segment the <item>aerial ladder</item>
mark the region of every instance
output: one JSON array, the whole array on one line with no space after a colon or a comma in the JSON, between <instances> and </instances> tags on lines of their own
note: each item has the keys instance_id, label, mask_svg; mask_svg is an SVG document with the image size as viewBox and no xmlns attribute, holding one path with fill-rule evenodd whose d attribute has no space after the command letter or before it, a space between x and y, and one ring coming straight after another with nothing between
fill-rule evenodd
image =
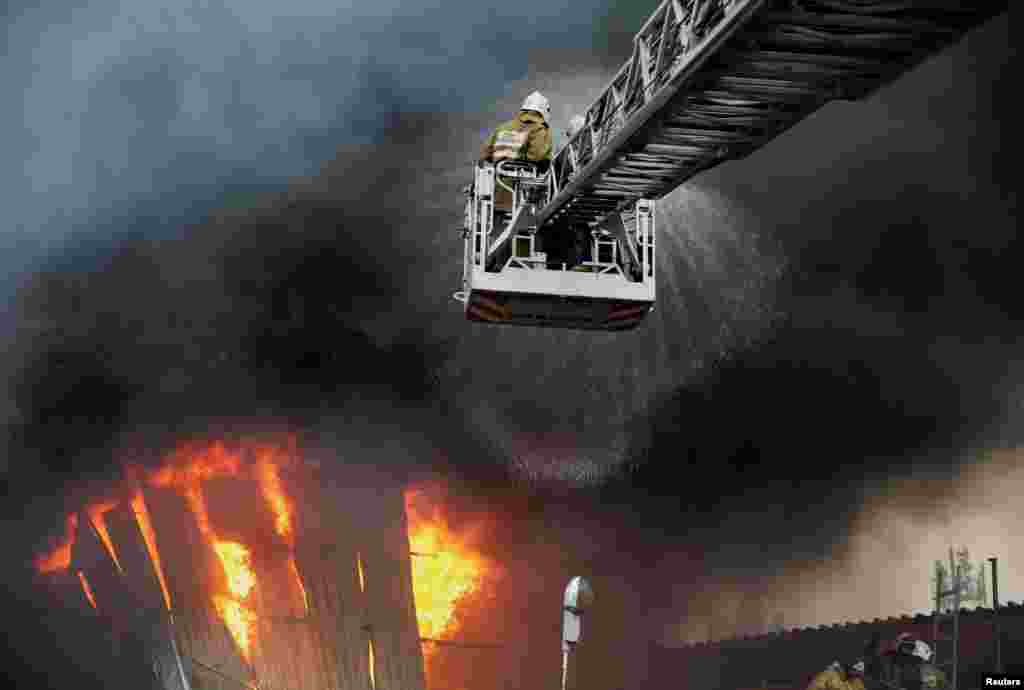
<instances>
[{"instance_id":1,"label":"aerial ladder","mask_svg":"<svg viewBox=\"0 0 1024 690\"><path fill-rule=\"evenodd\" d=\"M544 175L528 164L502 163L477 169L473 185L467 188L462 289L455 294L471 321L608 331L634 329L655 306L655 202L695 175L728 160L745 157L831 101L864 99L928 57L958 41L966 32L1008 9L1006 0L664 0L634 36L632 55L585 113L585 124L557 153ZM495 185L507 185L514 197L511 217L496 216L494 206ZM583 256L549 251L564 236L579 238Z\"/></svg>"}]
</instances>

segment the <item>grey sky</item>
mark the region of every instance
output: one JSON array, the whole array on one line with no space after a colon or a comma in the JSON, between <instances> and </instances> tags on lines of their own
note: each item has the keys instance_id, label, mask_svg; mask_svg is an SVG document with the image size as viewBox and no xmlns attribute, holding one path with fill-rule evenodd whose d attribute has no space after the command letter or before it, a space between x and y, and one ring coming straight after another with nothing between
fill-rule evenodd
<instances>
[{"instance_id":1,"label":"grey sky","mask_svg":"<svg viewBox=\"0 0 1024 690\"><path fill-rule=\"evenodd\" d=\"M501 85L525 72L520 55L534 46L565 42L590 45L590 3L580 6L581 22L565 22L566 1L520 3L514 8L478 3L321 2L207 2L145 3L101 0L80 8L59 4L15 8L5 30L6 54L0 69L10 99L0 116L4 157L0 177L7 192L2 237L4 270L11 278L68 242L102 240L112 231L135 236L177 235L183 222L194 222L232 190L257 190L284 184L292 176L314 173L340 143L378 140L391 124L391 112L477 110L500 93Z\"/></svg>"}]
</instances>

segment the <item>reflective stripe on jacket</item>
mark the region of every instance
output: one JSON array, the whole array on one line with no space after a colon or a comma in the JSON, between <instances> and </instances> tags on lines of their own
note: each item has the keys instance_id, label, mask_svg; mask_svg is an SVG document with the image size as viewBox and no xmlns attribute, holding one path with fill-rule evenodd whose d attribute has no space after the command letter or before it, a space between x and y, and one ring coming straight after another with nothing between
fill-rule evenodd
<instances>
[{"instance_id":1,"label":"reflective stripe on jacket","mask_svg":"<svg viewBox=\"0 0 1024 690\"><path fill-rule=\"evenodd\" d=\"M922 664L922 681L923 687L932 690L943 690L948 687L947 678L945 672L930 663Z\"/></svg>"},{"instance_id":2,"label":"reflective stripe on jacket","mask_svg":"<svg viewBox=\"0 0 1024 690\"><path fill-rule=\"evenodd\" d=\"M865 690L863 680L857 677L844 677L841 672L830 667L830 668L818 674L807 688L807 690Z\"/></svg>"}]
</instances>

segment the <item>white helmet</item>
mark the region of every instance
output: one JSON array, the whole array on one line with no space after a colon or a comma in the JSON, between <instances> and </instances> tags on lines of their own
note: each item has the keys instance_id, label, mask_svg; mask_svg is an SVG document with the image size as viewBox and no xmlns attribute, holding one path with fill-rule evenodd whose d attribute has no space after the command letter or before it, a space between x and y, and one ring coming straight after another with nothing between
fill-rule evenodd
<instances>
[{"instance_id":1,"label":"white helmet","mask_svg":"<svg viewBox=\"0 0 1024 690\"><path fill-rule=\"evenodd\" d=\"M550 106L548 100L540 93L536 91L528 96L524 101L521 107L522 110L529 110L537 112L543 115L545 120L549 119L550 113Z\"/></svg>"},{"instance_id":2,"label":"white helmet","mask_svg":"<svg viewBox=\"0 0 1024 690\"><path fill-rule=\"evenodd\" d=\"M930 646L922 640L916 640L914 651L912 652L913 656L920 658L923 662L928 662L931 660L933 652Z\"/></svg>"},{"instance_id":3,"label":"white helmet","mask_svg":"<svg viewBox=\"0 0 1024 690\"><path fill-rule=\"evenodd\" d=\"M585 117L582 115L575 115L570 120L567 130L567 135L570 139L575 136L575 134L584 128L585 124Z\"/></svg>"}]
</instances>

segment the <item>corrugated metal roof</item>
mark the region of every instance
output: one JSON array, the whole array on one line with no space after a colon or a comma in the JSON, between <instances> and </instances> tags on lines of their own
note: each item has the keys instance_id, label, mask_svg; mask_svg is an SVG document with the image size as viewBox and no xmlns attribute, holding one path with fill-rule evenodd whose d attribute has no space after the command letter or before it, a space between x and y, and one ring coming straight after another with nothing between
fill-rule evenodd
<instances>
[{"instance_id":1,"label":"corrugated metal roof","mask_svg":"<svg viewBox=\"0 0 1024 690\"><path fill-rule=\"evenodd\" d=\"M848 622L786 629L780 632L732 637L714 641L704 641L668 648L680 650L700 648L711 648L726 644L737 642L763 640L774 640L786 637L793 637L813 633L838 630L847 630L884 625L931 624L933 614L918 614L914 615L904 614L883 619L877 618L871 621ZM984 618L992 615L994 610L990 608L979 607L975 609L960 609L961 619ZM999 615L1024 615L1024 602L1011 602L999 605Z\"/></svg>"}]
</instances>

